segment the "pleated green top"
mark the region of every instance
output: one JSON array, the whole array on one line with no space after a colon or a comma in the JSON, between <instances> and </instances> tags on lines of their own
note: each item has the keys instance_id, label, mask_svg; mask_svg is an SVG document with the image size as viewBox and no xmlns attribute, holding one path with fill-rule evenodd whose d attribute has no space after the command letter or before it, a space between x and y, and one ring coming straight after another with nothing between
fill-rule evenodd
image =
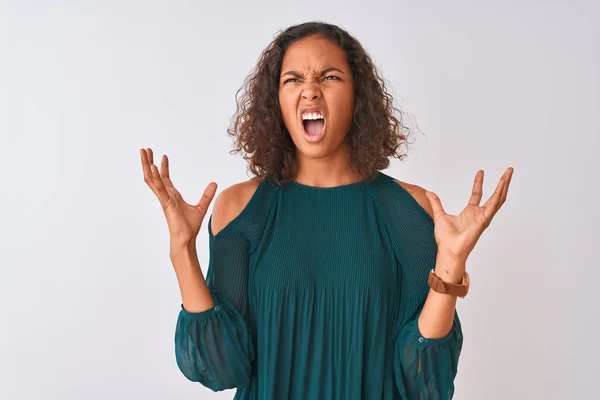
<instances>
[{"instance_id":1,"label":"pleated green top","mask_svg":"<svg viewBox=\"0 0 600 400\"><path fill-rule=\"evenodd\" d=\"M237 387L234 399L312 399L342 400L363 399L451 399L454 392L454 384L463 338L459 319L456 314L451 332L441 339L427 339L420 335L417 319L429 291L426 278L436 262L437 246L434 239L433 220L417 201L387 174L379 172L372 180L328 188L311 187L295 182L280 187L267 178L262 181L241 213L213 237L208 221L210 256L206 279L215 303L214 308L198 313L187 312L182 305L176 325L175 348L178 367L189 380L198 382L214 391Z\"/></svg>"}]
</instances>

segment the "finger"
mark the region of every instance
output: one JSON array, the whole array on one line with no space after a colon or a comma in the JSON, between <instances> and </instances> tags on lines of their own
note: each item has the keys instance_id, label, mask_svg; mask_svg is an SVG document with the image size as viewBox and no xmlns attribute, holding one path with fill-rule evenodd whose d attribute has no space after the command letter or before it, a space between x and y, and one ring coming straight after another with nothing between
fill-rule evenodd
<instances>
[{"instance_id":1,"label":"finger","mask_svg":"<svg viewBox=\"0 0 600 400\"><path fill-rule=\"evenodd\" d=\"M162 155L161 169L160 174L163 179L165 186L170 187L174 187L174 186L170 178L169 163L168 159L166 155Z\"/></svg>"},{"instance_id":2,"label":"finger","mask_svg":"<svg viewBox=\"0 0 600 400\"><path fill-rule=\"evenodd\" d=\"M153 152L151 148L147 148L147 150L149 158L149 162L152 166L153 162Z\"/></svg>"},{"instance_id":3,"label":"finger","mask_svg":"<svg viewBox=\"0 0 600 400\"><path fill-rule=\"evenodd\" d=\"M217 188L217 184L214 182L210 182L208 186L206 187L200 200L195 207L205 214L216 192Z\"/></svg>"},{"instance_id":4,"label":"finger","mask_svg":"<svg viewBox=\"0 0 600 400\"><path fill-rule=\"evenodd\" d=\"M155 175L152 171L152 167L155 167L151 162L148 152L148 149L141 149L142 162L144 173L144 180L155 194L158 195L156 188L156 179Z\"/></svg>"},{"instance_id":5,"label":"finger","mask_svg":"<svg viewBox=\"0 0 600 400\"><path fill-rule=\"evenodd\" d=\"M166 207L170 199L170 197L162 180L160 176L158 168L154 165L151 165L156 193L163 208Z\"/></svg>"},{"instance_id":6,"label":"finger","mask_svg":"<svg viewBox=\"0 0 600 400\"><path fill-rule=\"evenodd\" d=\"M469 205L479 206L481 201L483 184L484 172L483 170L479 170L477 173L475 178L471 196L469 201Z\"/></svg>"},{"instance_id":7,"label":"finger","mask_svg":"<svg viewBox=\"0 0 600 400\"><path fill-rule=\"evenodd\" d=\"M153 178L152 174L147 153L145 149L140 149L140 153L143 172L144 177L144 181L150 186L152 187Z\"/></svg>"},{"instance_id":8,"label":"finger","mask_svg":"<svg viewBox=\"0 0 600 400\"><path fill-rule=\"evenodd\" d=\"M507 175L508 173L506 185L504 186L501 199L501 205L503 205L506 200L508 191L514 170L515 169L511 167L507 169Z\"/></svg>"},{"instance_id":9,"label":"finger","mask_svg":"<svg viewBox=\"0 0 600 400\"><path fill-rule=\"evenodd\" d=\"M501 204L501 198L506 182L505 175L503 175L499 181L495 190L493 194L486 202L483 207L484 209L484 216L487 222L488 221L486 225L490 225L489 224L499 208Z\"/></svg>"},{"instance_id":10,"label":"finger","mask_svg":"<svg viewBox=\"0 0 600 400\"><path fill-rule=\"evenodd\" d=\"M427 190L425 194L429 200L432 207L433 214L434 220L436 220L441 216L446 214L445 210L444 210L440 200L438 196L434 193Z\"/></svg>"},{"instance_id":11,"label":"finger","mask_svg":"<svg viewBox=\"0 0 600 400\"><path fill-rule=\"evenodd\" d=\"M510 176L511 174L510 169L507 169L501 178L502 182L502 189L500 195L500 199L498 207L498 210L503 205L506 198L506 195L510 181Z\"/></svg>"}]
</instances>

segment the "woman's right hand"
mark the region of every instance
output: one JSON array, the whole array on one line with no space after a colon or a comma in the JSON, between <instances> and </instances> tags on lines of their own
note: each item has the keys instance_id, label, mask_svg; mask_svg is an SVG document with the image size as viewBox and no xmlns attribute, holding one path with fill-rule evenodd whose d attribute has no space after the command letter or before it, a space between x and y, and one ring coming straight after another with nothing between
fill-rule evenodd
<instances>
[{"instance_id":1,"label":"woman's right hand","mask_svg":"<svg viewBox=\"0 0 600 400\"><path fill-rule=\"evenodd\" d=\"M153 164L153 153L151 149L140 149L144 178L145 181L158 198L166 218L171 239L171 249L183 247L194 243L199 231L209 206L216 192L217 186L216 182L211 182L206 188L198 204L191 205L184 201L178 190L174 187L169 175L169 167L167 155L163 155L161 165L161 169L159 174L158 168Z\"/></svg>"}]
</instances>

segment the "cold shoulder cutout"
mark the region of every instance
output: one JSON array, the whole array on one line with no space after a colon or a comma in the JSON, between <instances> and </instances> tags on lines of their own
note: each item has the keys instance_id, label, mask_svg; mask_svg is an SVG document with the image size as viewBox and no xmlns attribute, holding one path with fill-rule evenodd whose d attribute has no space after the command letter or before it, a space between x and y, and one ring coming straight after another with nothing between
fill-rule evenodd
<instances>
[{"instance_id":1,"label":"cold shoulder cutout","mask_svg":"<svg viewBox=\"0 0 600 400\"><path fill-rule=\"evenodd\" d=\"M209 232L211 236L216 236L219 232L240 215L254 195L261 180L255 178L250 180L235 184L227 188L220 193L215 200L212 213L209 219ZM217 222L215 229L215 219Z\"/></svg>"}]
</instances>

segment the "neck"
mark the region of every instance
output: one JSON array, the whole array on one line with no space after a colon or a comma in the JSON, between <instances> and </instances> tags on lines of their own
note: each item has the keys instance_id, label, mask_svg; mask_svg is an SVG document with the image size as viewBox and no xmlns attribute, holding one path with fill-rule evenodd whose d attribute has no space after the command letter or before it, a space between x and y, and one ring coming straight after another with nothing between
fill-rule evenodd
<instances>
[{"instance_id":1,"label":"neck","mask_svg":"<svg viewBox=\"0 0 600 400\"><path fill-rule=\"evenodd\" d=\"M349 165L350 151L347 145L340 146L339 150L324 157L320 158L313 158L296 151L298 169L296 175L293 180L299 183L306 185L320 187L331 187L349 184L359 181L364 177L357 176L351 169Z\"/></svg>"}]
</instances>

